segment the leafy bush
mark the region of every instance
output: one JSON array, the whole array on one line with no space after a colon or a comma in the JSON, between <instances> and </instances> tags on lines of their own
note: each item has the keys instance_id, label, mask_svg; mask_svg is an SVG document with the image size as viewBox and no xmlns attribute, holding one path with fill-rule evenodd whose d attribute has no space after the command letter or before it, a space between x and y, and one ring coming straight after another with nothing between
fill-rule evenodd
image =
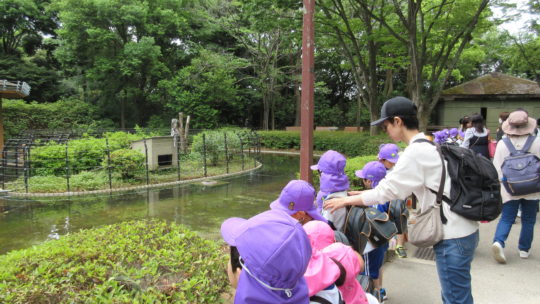
<instances>
[{"instance_id":1,"label":"leafy bush","mask_svg":"<svg viewBox=\"0 0 540 304\"><path fill-rule=\"evenodd\" d=\"M332 149L342 153L350 157L362 155L377 154L380 144L391 142L387 135L383 134L375 136L371 136L367 133L354 133L338 131L331 132L325 131L314 132L314 149L320 151L324 151ZM300 149L300 133L287 131L259 131L262 146L272 149Z\"/></svg>"},{"instance_id":2,"label":"leafy bush","mask_svg":"<svg viewBox=\"0 0 540 304\"><path fill-rule=\"evenodd\" d=\"M137 151L129 149L118 149L120 150L113 151L110 156L111 160L112 171L120 174L123 179L127 179L132 178L144 168L145 162L145 155ZM108 160L104 158L103 163L103 167L107 167Z\"/></svg>"},{"instance_id":3,"label":"leafy bush","mask_svg":"<svg viewBox=\"0 0 540 304\"><path fill-rule=\"evenodd\" d=\"M38 103L34 102L28 103L22 100L4 100L3 104L4 126L7 138L20 133L24 130L31 129L72 129L75 125L79 128L100 128L113 127L112 122L104 120L98 122L98 110L96 106L74 99L62 100L52 103Z\"/></svg>"},{"instance_id":4,"label":"leafy bush","mask_svg":"<svg viewBox=\"0 0 540 304\"><path fill-rule=\"evenodd\" d=\"M240 149L240 139L237 131L233 129L221 129L223 130L207 131L198 134L193 137L192 151L193 151L202 155L203 153L203 135L205 135L206 154L212 166L217 166L220 156L225 157L225 145L224 134L227 134L227 148L229 152L229 158L232 154L232 151Z\"/></svg>"},{"instance_id":5,"label":"leafy bush","mask_svg":"<svg viewBox=\"0 0 540 304\"><path fill-rule=\"evenodd\" d=\"M68 151L70 174L76 174L82 171L95 169L100 167L107 156L106 149L106 138L96 138L89 136L84 138L69 141L68 146ZM36 147L32 149L30 154L31 160L32 174L37 175L66 175L66 148L65 144L58 144L54 142L50 142L45 145ZM109 140L109 149L113 152L120 149L129 149L131 142L145 138L149 134L141 133L112 132L104 134Z\"/></svg>"},{"instance_id":6,"label":"leafy bush","mask_svg":"<svg viewBox=\"0 0 540 304\"><path fill-rule=\"evenodd\" d=\"M78 232L25 250L13 251L0 257L0 303L7 303L218 303L222 294L227 289L228 281L225 273L226 256L217 243L200 238L195 233L173 223L155 220L148 221L132 221Z\"/></svg>"}]
</instances>

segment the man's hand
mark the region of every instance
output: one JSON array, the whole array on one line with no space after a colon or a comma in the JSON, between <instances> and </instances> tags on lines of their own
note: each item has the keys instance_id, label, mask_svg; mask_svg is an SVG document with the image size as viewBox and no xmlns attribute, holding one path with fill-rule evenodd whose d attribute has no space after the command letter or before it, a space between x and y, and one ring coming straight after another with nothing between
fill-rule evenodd
<instances>
[{"instance_id":1,"label":"man's hand","mask_svg":"<svg viewBox=\"0 0 540 304\"><path fill-rule=\"evenodd\" d=\"M362 194L363 191L349 191L347 192L348 196L350 196L358 195Z\"/></svg>"},{"instance_id":2,"label":"man's hand","mask_svg":"<svg viewBox=\"0 0 540 304\"><path fill-rule=\"evenodd\" d=\"M345 198L336 198L332 199L324 201L323 209L329 209L330 213L334 213L335 210L345 207L347 205L346 202Z\"/></svg>"}]
</instances>

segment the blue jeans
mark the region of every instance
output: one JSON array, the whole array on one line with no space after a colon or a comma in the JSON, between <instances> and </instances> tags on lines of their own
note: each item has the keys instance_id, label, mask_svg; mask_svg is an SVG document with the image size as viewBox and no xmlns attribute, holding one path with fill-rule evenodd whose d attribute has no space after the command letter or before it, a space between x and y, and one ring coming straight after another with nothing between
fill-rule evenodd
<instances>
[{"instance_id":1,"label":"blue jeans","mask_svg":"<svg viewBox=\"0 0 540 304\"><path fill-rule=\"evenodd\" d=\"M518 246L519 250L528 252L531 247L534 231L534 227L539 206L539 200L532 200L521 199L517 200L512 200L503 204L502 213L501 217L497 226L494 238L494 242L499 242L505 248L505 242L510 232L512 226L516 218L519 207L521 207L522 212L521 217L521 229Z\"/></svg>"},{"instance_id":2,"label":"blue jeans","mask_svg":"<svg viewBox=\"0 0 540 304\"><path fill-rule=\"evenodd\" d=\"M436 259L437 270L440 282L442 299L444 304L470 304L474 303L472 294L470 269L476 247L477 248L479 237L479 232L477 231L468 236L460 238L443 240L433 246Z\"/></svg>"}]
</instances>

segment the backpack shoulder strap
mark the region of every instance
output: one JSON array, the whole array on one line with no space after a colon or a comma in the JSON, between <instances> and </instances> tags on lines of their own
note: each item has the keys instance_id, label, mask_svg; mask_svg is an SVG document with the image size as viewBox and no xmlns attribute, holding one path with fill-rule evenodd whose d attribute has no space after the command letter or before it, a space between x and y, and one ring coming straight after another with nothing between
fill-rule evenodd
<instances>
[{"instance_id":1,"label":"backpack shoulder strap","mask_svg":"<svg viewBox=\"0 0 540 304\"><path fill-rule=\"evenodd\" d=\"M331 259L338 267L340 271L340 275L336 281L335 280L335 284L339 287L341 286L345 283L346 277L346 270L342 264L336 259L332 257L331 258Z\"/></svg>"},{"instance_id":2,"label":"backpack shoulder strap","mask_svg":"<svg viewBox=\"0 0 540 304\"><path fill-rule=\"evenodd\" d=\"M528 153L533 143L536 138L536 136L533 136L529 135L526 141L524 146L520 151L523 153Z\"/></svg>"},{"instance_id":3,"label":"backpack shoulder strap","mask_svg":"<svg viewBox=\"0 0 540 304\"><path fill-rule=\"evenodd\" d=\"M333 304L328 300L326 299L316 295L314 295L309 298L310 302L313 302L323 304Z\"/></svg>"},{"instance_id":4,"label":"backpack shoulder strap","mask_svg":"<svg viewBox=\"0 0 540 304\"><path fill-rule=\"evenodd\" d=\"M445 224L447 223L447 219L444 215L443 211L442 202L444 198L444 188L446 180L446 167L444 162L444 158L441 150L440 145L433 143L433 142L426 139L418 139L414 141L413 142L413 143L422 142L426 142L431 144L435 146L438 153L441 159L442 165L442 169L441 180L438 191L436 193L436 203L438 204L440 211L441 219L444 225ZM428 188L431 191L435 193L436 192Z\"/></svg>"},{"instance_id":5,"label":"backpack shoulder strap","mask_svg":"<svg viewBox=\"0 0 540 304\"><path fill-rule=\"evenodd\" d=\"M516 150L509 137L506 137L502 139L503 141L507 147L510 153L510 155L516 155L518 151Z\"/></svg>"}]
</instances>

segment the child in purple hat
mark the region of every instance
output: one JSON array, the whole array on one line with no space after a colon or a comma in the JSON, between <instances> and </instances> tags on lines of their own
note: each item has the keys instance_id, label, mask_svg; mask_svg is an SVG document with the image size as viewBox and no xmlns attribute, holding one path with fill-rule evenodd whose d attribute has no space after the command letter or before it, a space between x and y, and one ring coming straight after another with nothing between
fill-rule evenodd
<instances>
[{"instance_id":1,"label":"child in purple hat","mask_svg":"<svg viewBox=\"0 0 540 304\"><path fill-rule=\"evenodd\" d=\"M382 144L379 148L378 158L380 162L384 165L385 168L389 170L393 168L397 162L399 158L399 148L397 145L390 143L386 144Z\"/></svg>"},{"instance_id":2,"label":"child in purple hat","mask_svg":"<svg viewBox=\"0 0 540 304\"><path fill-rule=\"evenodd\" d=\"M373 281L373 295L382 303L386 298L386 290L382 286L382 270L381 270L386 252L388 249L388 243L382 246L374 248L369 241L364 252L363 256L365 263L365 269L362 274L370 277ZM386 175L387 171L384 165L378 161L370 161L362 169L355 172L356 176L362 179L365 188L370 189L375 188ZM382 212L388 212L389 202L371 206L375 207Z\"/></svg>"},{"instance_id":3,"label":"child in purple hat","mask_svg":"<svg viewBox=\"0 0 540 304\"><path fill-rule=\"evenodd\" d=\"M248 219L230 218L222 223L221 232L223 238L231 247L231 257L228 267L228 273L232 286L236 285L235 304L273 304L277 303L290 304L309 304L308 288L304 277L312 252L310 242L301 224L296 220L281 211L269 210Z\"/></svg>"},{"instance_id":4,"label":"child in purple hat","mask_svg":"<svg viewBox=\"0 0 540 304\"><path fill-rule=\"evenodd\" d=\"M346 164L346 158L341 154L333 150L327 150L320 158L316 165L311 166L311 170L318 170L320 173L320 188L316 198L317 206L319 211L337 230L341 230L344 225L346 216L346 210L342 210L334 213L326 212L322 209L323 204L323 200L338 197L345 197L349 188L349 181L347 176L344 171Z\"/></svg>"},{"instance_id":5,"label":"child in purple hat","mask_svg":"<svg viewBox=\"0 0 540 304\"><path fill-rule=\"evenodd\" d=\"M384 165L387 170L387 173L393 169L399 158L399 148L397 145L390 143L384 144L380 146L378 157L379 161ZM399 258L406 258L407 254L404 246L405 244L405 239L404 234L397 234L396 237L396 247L395 252Z\"/></svg>"},{"instance_id":6,"label":"child in purple hat","mask_svg":"<svg viewBox=\"0 0 540 304\"><path fill-rule=\"evenodd\" d=\"M304 224L312 220L319 220L324 222L328 222L319 212L315 203L315 190L312 185L305 181L301 180L292 180L284 187L278 199L270 204L270 208L273 210L280 210L285 212L302 223Z\"/></svg>"}]
</instances>

